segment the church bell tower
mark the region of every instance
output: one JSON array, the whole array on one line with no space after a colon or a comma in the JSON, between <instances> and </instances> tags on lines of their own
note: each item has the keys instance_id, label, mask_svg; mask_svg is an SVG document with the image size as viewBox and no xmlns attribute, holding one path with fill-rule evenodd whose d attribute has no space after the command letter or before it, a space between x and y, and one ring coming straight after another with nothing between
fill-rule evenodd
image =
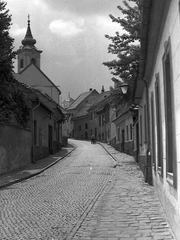
<instances>
[{"instance_id":1,"label":"church bell tower","mask_svg":"<svg viewBox=\"0 0 180 240\"><path fill-rule=\"evenodd\" d=\"M37 49L34 45L36 44L36 40L33 37L31 32L30 23L30 18L28 14L28 24L26 34L24 38L21 43L22 43L22 46L18 49L17 53L18 57L18 73L19 73L25 68L32 63L39 68L40 68L40 59L42 51Z\"/></svg>"}]
</instances>

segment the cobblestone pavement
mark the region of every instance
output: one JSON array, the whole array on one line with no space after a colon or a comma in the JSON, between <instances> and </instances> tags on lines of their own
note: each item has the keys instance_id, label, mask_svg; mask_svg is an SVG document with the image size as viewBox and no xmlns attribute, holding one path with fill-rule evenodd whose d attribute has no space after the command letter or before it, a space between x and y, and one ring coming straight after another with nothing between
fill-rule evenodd
<instances>
[{"instance_id":1,"label":"cobblestone pavement","mask_svg":"<svg viewBox=\"0 0 180 240\"><path fill-rule=\"evenodd\" d=\"M79 226L76 232L70 234L68 240L72 239L75 240L149 240L170 240L175 239L159 201L156 195L153 187L145 183L142 173L133 158L127 155L118 152L106 144L102 144L112 155L117 160L116 165L116 177L109 187L96 202L94 206L85 219Z\"/></svg>"},{"instance_id":2,"label":"cobblestone pavement","mask_svg":"<svg viewBox=\"0 0 180 240\"><path fill-rule=\"evenodd\" d=\"M114 175L114 162L99 144L91 145L90 142L76 141L77 148L70 155L40 174L23 182L15 184L0 190L0 210L1 214L0 233L0 240L62 240L73 234L91 209L98 198L110 185Z\"/></svg>"}]
</instances>

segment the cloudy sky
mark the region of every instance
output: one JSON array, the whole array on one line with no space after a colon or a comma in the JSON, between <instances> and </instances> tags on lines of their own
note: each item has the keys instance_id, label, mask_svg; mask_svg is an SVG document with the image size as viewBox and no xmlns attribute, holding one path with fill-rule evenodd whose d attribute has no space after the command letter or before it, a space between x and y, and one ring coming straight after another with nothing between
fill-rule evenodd
<instances>
[{"instance_id":1,"label":"cloudy sky","mask_svg":"<svg viewBox=\"0 0 180 240\"><path fill-rule=\"evenodd\" d=\"M121 16L121 12L117 8L118 5L122 5L123 0L36 0L6 0L8 9L12 15L12 27L10 32L11 36L15 39L14 44L16 50L20 47L21 41L25 35L27 27L27 16L30 15L31 29L33 36L37 40L36 47L44 52L41 55L41 70L59 87L62 92L62 100L66 99L69 91L72 98L76 98L79 94L92 88L100 92L103 84L106 91L114 84L111 80L112 76L108 68L101 64L116 57L107 53L108 44L111 43L103 35L108 34L114 36L116 31L121 31L120 26L116 23L112 23L109 14L116 16Z\"/></svg>"}]
</instances>

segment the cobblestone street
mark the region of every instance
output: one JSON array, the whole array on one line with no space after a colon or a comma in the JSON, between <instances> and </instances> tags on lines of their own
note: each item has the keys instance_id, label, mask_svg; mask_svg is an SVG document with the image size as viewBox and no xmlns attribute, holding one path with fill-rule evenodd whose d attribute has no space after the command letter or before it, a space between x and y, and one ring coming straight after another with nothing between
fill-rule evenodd
<instances>
[{"instance_id":1,"label":"cobblestone street","mask_svg":"<svg viewBox=\"0 0 180 240\"><path fill-rule=\"evenodd\" d=\"M159 201L156 195L153 187L144 182L143 174L134 160L131 156L119 152L106 144L102 144L108 151L117 160L116 165L116 178L104 195L99 198L94 207L76 233L72 239L76 240L80 239L85 240L170 240L175 239Z\"/></svg>"},{"instance_id":2,"label":"cobblestone street","mask_svg":"<svg viewBox=\"0 0 180 240\"><path fill-rule=\"evenodd\" d=\"M0 191L1 222L0 240L22 240L39 239L43 240L64 239L68 236L74 227L82 216L101 193L112 177L113 171L113 161L100 145L92 145L88 142L77 142L77 149L72 152L70 156L59 162L44 172L37 176L26 181L10 186L7 188Z\"/></svg>"},{"instance_id":3,"label":"cobblestone street","mask_svg":"<svg viewBox=\"0 0 180 240\"><path fill-rule=\"evenodd\" d=\"M0 190L1 222L0 240L61 240L65 239L84 240L168 240L175 239L172 232L153 187L145 183L141 170L132 157L117 151L107 144L90 144L90 142L71 140L77 147L70 155L57 163L46 171L30 179Z\"/></svg>"}]
</instances>

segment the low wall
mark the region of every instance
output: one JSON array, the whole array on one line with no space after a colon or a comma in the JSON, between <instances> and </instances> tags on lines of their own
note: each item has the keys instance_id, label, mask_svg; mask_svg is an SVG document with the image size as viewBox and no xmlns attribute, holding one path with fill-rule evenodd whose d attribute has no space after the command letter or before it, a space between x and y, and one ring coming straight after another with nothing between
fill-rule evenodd
<instances>
[{"instance_id":1,"label":"low wall","mask_svg":"<svg viewBox=\"0 0 180 240\"><path fill-rule=\"evenodd\" d=\"M124 153L128 154L129 155L133 156L133 154L134 142L132 141L127 141L126 143L125 141L124 148Z\"/></svg>"},{"instance_id":2,"label":"low wall","mask_svg":"<svg viewBox=\"0 0 180 240\"><path fill-rule=\"evenodd\" d=\"M49 148L47 147L41 147L41 148L38 146L34 146L34 160L37 161L48 156L49 156Z\"/></svg>"},{"instance_id":3,"label":"low wall","mask_svg":"<svg viewBox=\"0 0 180 240\"><path fill-rule=\"evenodd\" d=\"M124 150L122 151L122 144L120 143L116 143L116 138L115 138L110 141L110 145L116 149L117 151L123 152L127 154L132 156L134 155L133 150L134 146L133 148L133 141L129 141L124 143Z\"/></svg>"},{"instance_id":4,"label":"low wall","mask_svg":"<svg viewBox=\"0 0 180 240\"><path fill-rule=\"evenodd\" d=\"M4 127L0 127L0 174L6 173L19 168L28 164L31 162L31 131L17 126L6 126Z\"/></svg>"}]
</instances>

